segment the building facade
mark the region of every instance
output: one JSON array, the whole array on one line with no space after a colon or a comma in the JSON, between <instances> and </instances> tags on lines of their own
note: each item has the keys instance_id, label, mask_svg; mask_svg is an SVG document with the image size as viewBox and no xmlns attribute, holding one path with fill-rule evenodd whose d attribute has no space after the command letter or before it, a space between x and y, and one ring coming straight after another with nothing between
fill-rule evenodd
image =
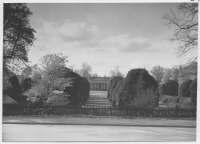
<instances>
[{"instance_id":1,"label":"building facade","mask_svg":"<svg viewBox=\"0 0 200 144\"><path fill-rule=\"evenodd\" d=\"M107 91L108 89L108 85L110 78L108 77L93 77L89 79L90 85L90 90Z\"/></svg>"}]
</instances>

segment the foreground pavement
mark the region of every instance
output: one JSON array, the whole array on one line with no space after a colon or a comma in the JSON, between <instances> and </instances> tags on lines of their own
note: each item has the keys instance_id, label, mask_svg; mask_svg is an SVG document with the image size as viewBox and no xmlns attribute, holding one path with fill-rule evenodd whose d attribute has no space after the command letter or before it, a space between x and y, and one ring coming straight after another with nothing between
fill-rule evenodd
<instances>
[{"instance_id":1,"label":"foreground pavement","mask_svg":"<svg viewBox=\"0 0 200 144\"><path fill-rule=\"evenodd\" d=\"M181 142L196 141L196 128L164 127L138 127L116 126L101 126L79 125L43 125L11 124L3 124L2 129L3 127L3 133L2 137L4 142L29 141L77 141L113 141L117 142L128 141L147 142L151 141L166 142Z\"/></svg>"},{"instance_id":2,"label":"foreground pavement","mask_svg":"<svg viewBox=\"0 0 200 144\"><path fill-rule=\"evenodd\" d=\"M192 128L196 128L196 120L194 119L179 119L155 118L132 118L112 117L98 117L90 116L92 117L86 116L40 116L34 117L16 116L4 116L3 119L3 124L32 124L59 125L88 125L107 126L130 126L159 127L181 127Z\"/></svg>"}]
</instances>

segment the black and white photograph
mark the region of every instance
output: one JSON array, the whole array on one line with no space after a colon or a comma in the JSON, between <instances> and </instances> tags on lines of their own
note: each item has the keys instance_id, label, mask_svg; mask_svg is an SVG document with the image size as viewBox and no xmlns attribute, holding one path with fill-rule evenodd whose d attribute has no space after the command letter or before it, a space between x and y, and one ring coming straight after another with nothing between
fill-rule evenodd
<instances>
[{"instance_id":1,"label":"black and white photograph","mask_svg":"<svg viewBox=\"0 0 200 144\"><path fill-rule=\"evenodd\" d=\"M197 119L197 106L198 40L198 0L172 1L116 1L52 1L8 1L4 0L1 4L2 20L2 33L3 43L1 65L2 87L2 142L131 142L198 142Z\"/></svg>"}]
</instances>

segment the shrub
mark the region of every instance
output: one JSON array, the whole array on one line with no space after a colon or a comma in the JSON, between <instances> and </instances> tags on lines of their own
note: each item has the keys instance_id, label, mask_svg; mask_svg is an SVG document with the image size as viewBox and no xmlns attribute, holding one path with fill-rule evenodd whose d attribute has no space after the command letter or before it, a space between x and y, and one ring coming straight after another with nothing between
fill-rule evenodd
<instances>
[{"instance_id":1,"label":"shrub","mask_svg":"<svg viewBox=\"0 0 200 144\"><path fill-rule=\"evenodd\" d=\"M167 95L174 96L178 96L178 82L174 80L169 80L165 83L160 85L160 90L159 88L160 95Z\"/></svg>"},{"instance_id":2,"label":"shrub","mask_svg":"<svg viewBox=\"0 0 200 144\"><path fill-rule=\"evenodd\" d=\"M67 105L69 103L68 96L68 95L63 92L57 93L52 92L48 98L46 102L46 104L52 104Z\"/></svg>"},{"instance_id":3,"label":"shrub","mask_svg":"<svg viewBox=\"0 0 200 144\"><path fill-rule=\"evenodd\" d=\"M197 79L194 79L190 85L190 94L192 105L195 106L197 105Z\"/></svg>"},{"instance_id":4,"label":"shrub","mask_svg":"<svg viewBox=\"0 0 200 144\"><path fill-rule=\"evenodd\" d=\"M191 97L180 97L179 102L179 107L182 108L191 108L192 104L191 101Z\"/></svg>"},{"instance_id":5,"label":"shrub","mask_svg":"<svg viewBox=\"0 0 200 144\"><path fill-rule=\"evenodd\" d=\"M143 90L138 87L136 87L137 94L135 98L134 96L134 101L132 101L131 106L131 107L142 108L151 108L155 106L158 106L157 97L154 91L155 90L149 89Z\"/></svg>"},{"instance_id":6,"label":"shrub","mask_svg":"<svg viewBox=\"0 0 200 144\"><path fill-rule=\"evenodd\" d=\"M122 104L125 105L131 105L131 104L134 100L137 95L137 86L141 89L146 90L148 89L152 89L153 92L155 92L158 86L154 78L150 75L149 74L145 69L133 69L129 71L119 90L119 99L122 99Z\"/></svg>"},{"instance_id":7,"label":"shrub","mask_svg":"<svg viewBox=\"0 0 200 144\"><path fill-rule=\"evenodd\" d=\"M56 90L63 91L65 87L70 86L72 82L71 83L71 79L65 78L56 78L58 79L54 80L51 86L52 88L52 90Z\"/></svg>"},{"instance_id":8,"label":"shrub","mask_svg":"<svg viewBox=\"0 0 200 144\"><path fill-rule=\"evenodd\" d=\"M124 79L119 79L121 80L117 81L117 84L114 90L113 91L112 96L113 94L112 100L113 106L116 106L114 105L119 106L119 93L118 95L119 89L120 87L123 82Z\"/></svg>"},{"instance_id":9,"label":"shrub","mask_svg":"<svg viewBox=\"0 0 200 144\"><path fill-rule=\"evenodd\" d=\"M180 97L177 96L177 97L166 95L162 95L160 98L159 102L163 104L164 105L172 107L174 107L179 103Z\"/></svg>"},{"instance_id":10,"label":"shrub","mask_svg":"<svg viewBox=\"0 0 200 144\"><path fill-rule=\"evenodd\" d=\"M34 83L34 85L38 85L41 81L42 77L41 74L37 73L35 73L31 78Z\"/></svg>"},{"instance_id":11,"label":"shrub","mask_svg":"<svg viewBox=\"0 0 200 144\"><path fill-rule=\"evenodd\" d=\"M27 100L28 101L34 104L43 104L47 99L49 95L48 94L46 88L42 85L37 85L35 86L34 86L30 89L23 93L24 95L28 97Z\"/></svg>"},{"instance_id":12,"label":"shrub","mask_svg":"<svg viewBox=\"0 0 200 144\"><path fill-rule=\"evenodd\" d=\"M110 101L111 94L110 93L110 89L112 85L114 78L112 78L109 80L108 87L108 92L107 99L108 97Z\"/></svg>"},{"instance_id":13,"label":"shrub","mask_svg":"<svg viewBox=\"0 0 200 144\"><path fill-rule=\"evenodd\" d=\"M192 80L187 80L180 85L178 90L180 98L181 97L190 97L190 88L189 90L190 85L192 82Z\"/></svg>"},{"instance_id":14,"label":"shrub","mask_svg":"<svg viewBox=\"0 0 200 144\"><path fill-rule=\"evenodd\" d=\"M63 75L65 79L66 78L71 78L72 84L71 82L71 86L66 86L63 91L68 94L70 95L69 98L69 100L73 100L77 102L79 102L83 101L83 97L82 95L83 89L82 91L83 87L83 84L81 76L80 76L76 73L75 73L69 69L67 68L66 68Z\"/></svg>"},{"instance_id":15,"label":"shrub","mask_svg":"<svg viewBox=\"0 0 200 144\"><path fill-rule=\"evenodd\" d=\"M32 79L30 78L26 78L21 81L22 92L24 92L31 88L33 83Z\"/></svg>"},{"instance_id":16,"label":"shrub","mask_svg":"<svg viewBox=\"0 0 200 144\"><path fill-rule=\"evenodd\" d=\"M18 95L22 93L22 89L19 83L19 81L17 77L18 76L12 76L9 78L9 82L10 82L12 86L12 90L15 95Z\"/></svg>"},{"instance_id":17,"label":"shrub","mask_svg":"<svg viewBox=\"0 0 200 144\"><path fill-rule=\"evenodd\" d=\"M27 97L22 95L22 89L20 85L19 86L19 82L17 76L11 76L9 79L10 84L11 82L11 87L6 90L3 91L3 94L6 94L19 103L23 102L27 102L26 99Z\"/></svg>"},{"instance_id":18,"label":"shrub","mask_svg":"<svg viewBox=\"0 0 200 144\"><path fill-rule=\"evenodd\" d=\"M113 98L114 97L113 92L118 82L119 81L124 78L120 77L122 76L115 76L117 77L113 77L112 80L112 84L111 84L109 89L110 97L109 98L111 102Z\"/></svg>"}]
</instances>

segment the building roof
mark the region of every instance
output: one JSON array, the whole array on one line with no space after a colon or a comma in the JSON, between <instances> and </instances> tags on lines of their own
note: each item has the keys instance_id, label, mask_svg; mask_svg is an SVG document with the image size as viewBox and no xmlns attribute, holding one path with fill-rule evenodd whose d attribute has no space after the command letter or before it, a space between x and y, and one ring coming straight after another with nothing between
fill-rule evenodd
<instances>
[{"instance_id":1,"label":"building roof","mask_svg":"<svg viewBox=\"0 0 200 144\"><path fill-rule=\"evenodd\" d=\"M89 81L109 81L110 79L110 77L93 77L89 78Z\"/></svg>"}]
</instances>

